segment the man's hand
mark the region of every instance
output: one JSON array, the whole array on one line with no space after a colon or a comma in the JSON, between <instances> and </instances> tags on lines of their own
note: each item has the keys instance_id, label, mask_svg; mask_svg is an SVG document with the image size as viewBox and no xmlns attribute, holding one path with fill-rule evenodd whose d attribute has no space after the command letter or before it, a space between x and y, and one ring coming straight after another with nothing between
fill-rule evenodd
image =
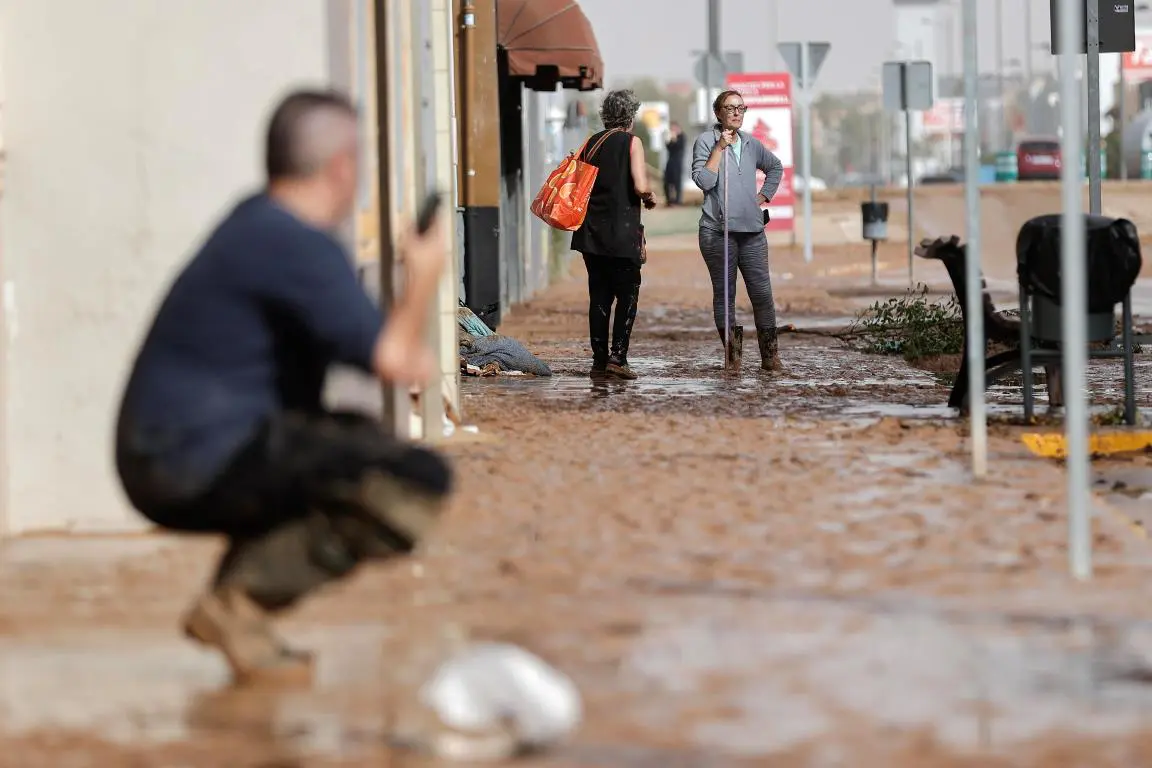
<instances>
[{"instance_id":1,"label":"man's hand","mask_svg":"<svg viewBox=\"0 0 1152 768\"><path fill-rule=\"evenodd\" d=\"M408 274L402 294L397 300L377 341L374 356L374 370L378 377L387 382L405 385L421 385L433 380L437 371L437 360L426 341L428 319L431 313L431 306L446 265L447 242L441 214L437 214L427 232L419 234L414 225L398 239L396 255Z\"/></svg>"},{"instance_id":2,"label":"man's hand","mask_svg":"<svg viewBox=\"0 0 1152 768\"><path fill-rule=\"evenodd\" d=\"M762 193L757 196L757 201L759 205L765 205L770 202L768 198Z\"/></svg>"},{"instance_id":3,"label":"man's hand","mask_svg":"<svg viewBox=\"0 0 1152 768\"><path fill-rule=\"evenodd\" d=\"M438 281L446 266L446 252L448 247L442 220L442 215L438 213L426 233L419 234L414 224L397 239L397 260L405 266L411 281L421 280Z\"/></svg>"},{"instance_id":4,"label":"man's hand","mask_svg":"<svg viewBox=\"0 0 1152 768\"><path fill-rule=\"evenodd\" d=\"M641 202L646 210L653 210L656 206L656 202L652 192L646 192L640 196Z\"/></svg>"}]
</instances>

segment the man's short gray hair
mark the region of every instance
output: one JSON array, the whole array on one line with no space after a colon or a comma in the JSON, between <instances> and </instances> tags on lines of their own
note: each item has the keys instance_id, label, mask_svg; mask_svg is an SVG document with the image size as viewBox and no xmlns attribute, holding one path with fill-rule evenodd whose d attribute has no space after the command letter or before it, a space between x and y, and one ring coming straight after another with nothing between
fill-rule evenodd
<instances>
[{"instance_id":1,"label":"man's short gray hair","mask_svg":"<svg viewBox=\"0 0 1152 768\"><path fill-rule=\"evenodd\" d=\"M600 112L601 119L606 129L618 128L623 129L628 129L632 123L640 107L640 102L632 90L615 90L608 93L602 101Z\"/></svg>"}]
</instances>

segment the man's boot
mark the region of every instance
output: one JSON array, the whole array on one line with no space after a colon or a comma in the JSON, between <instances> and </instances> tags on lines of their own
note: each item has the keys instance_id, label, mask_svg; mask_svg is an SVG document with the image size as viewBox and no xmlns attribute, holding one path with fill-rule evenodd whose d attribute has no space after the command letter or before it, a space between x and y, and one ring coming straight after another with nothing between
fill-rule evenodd
<instances>
[{"instance_id":1,"label":"man's boot","mask_svg":"<svg viewBox=\"0 0 1152 768\"><path fill-rule=\"evenodd\" d=\"M355 538L341 529L336 521L326 513L314 512L305 517L289 521L265 533L233 540L222 560L211 591L200 598L185 617L184 628L188 636L223 653L237 682L306 683L311 679L312 654L291 649L273 633L270 616L293 605L303 596L328 583L348 575L361 560L354 547Z\"/></svg>"},{"instance_id":2,"label":"man's boot","mask_svg":"<svg viewBox=\"0 0 1152 768\"><path fill-rule=\"evenodd\" d=\"M184 629L187 636L222 653L231 669L235 682L240 685L263 683L290 685L311 683L313 660L310 654L289 650L272 632L265 613L238 588L225 586L200 597L185 616Z\"/></svg>"},{"instance_id":3,"label":"man's boot","mask_svg":"<svg viewBox=\"0 0 1152 768\"><path fill-rule=\"evenodd\" d=\"M784 370L779 356L778 333L776 328L766 329L757 328L757 340L762 362L761 366L763 370L774 373L779 373Z\"/></svg>"},{"instance_id":4,"label":"man's boot","mask_svg":"<svg viewBox=\"0 0 1152 768\"><path fill-rule=\"evenodd\" d=\"M733 326L730 331L728 340L725 346L725 370L732 372L739 372L742 366L744 326ZM721 337L722 343L726 342L722 332Z\"/></svg>"}]
</instances>

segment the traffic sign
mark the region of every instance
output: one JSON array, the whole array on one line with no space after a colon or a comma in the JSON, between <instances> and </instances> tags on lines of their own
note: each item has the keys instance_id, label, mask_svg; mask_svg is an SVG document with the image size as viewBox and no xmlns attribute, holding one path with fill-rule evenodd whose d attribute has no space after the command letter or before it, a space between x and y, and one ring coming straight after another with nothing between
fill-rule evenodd
<instances>
[{"instance_id":1,"label":"traffic sign","mask_svg":"<svg viewBox=\"0 0 1152 768\"><path fill-rule=\"evenodd\" d=\"M931 63L927 61L900 61L883 63L883 99L885 109L890 112L911 111L923 111L931 109L933 105L933 73Z\"/></svg>"},{"instance_id":2,"label":"traffic sign","mask_svg":"<svg viewBox=\"0 0 1152 768\"><path fill-rule=\"evenodd\" d=\"M713 54L705 53L697 58L694 70L694 75L698 83L705 88L724 88L726 81L728 69L723 59Z\"/></svg>"},{"instance_id":3,"label":"traffic sign","mask_svg":"<svg viewBox=\"0 0 1152 768\"><path fill-rule=\"evenodd\" d=\"M800 88L806 90L813 86L824 61L831 47L830 43L824 42L786 42L778 44L777 48L789 71L795 78ZM806 44L808 48L808 61L807 72L804 73L803 48Z\"/></svg>"}]
</instances>

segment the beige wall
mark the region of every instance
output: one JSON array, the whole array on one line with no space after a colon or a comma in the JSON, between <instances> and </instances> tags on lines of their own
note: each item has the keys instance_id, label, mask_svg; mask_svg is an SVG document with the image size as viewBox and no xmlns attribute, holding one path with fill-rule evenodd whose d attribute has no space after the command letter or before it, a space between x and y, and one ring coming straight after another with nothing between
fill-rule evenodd
<instances>
[{"instance_id":1,"label":"beige wall","mask_svg":"<svg viewBox=\"0 0 1152 768\"><path fill-rule=\"evenodd\" d=\"M215 217L259 178L259 133L270 104L288 85L326 83L329 69L325 0L198 0L191 2L141 0L0 0L0 63L6 167L0 209L0 276L4 308L0 348L2 481L0 485L0 533L44 529L125 529L141 524L122 499L111 463L113 413L127 367L155 300Z\"/></svg>"}]
</instances>

